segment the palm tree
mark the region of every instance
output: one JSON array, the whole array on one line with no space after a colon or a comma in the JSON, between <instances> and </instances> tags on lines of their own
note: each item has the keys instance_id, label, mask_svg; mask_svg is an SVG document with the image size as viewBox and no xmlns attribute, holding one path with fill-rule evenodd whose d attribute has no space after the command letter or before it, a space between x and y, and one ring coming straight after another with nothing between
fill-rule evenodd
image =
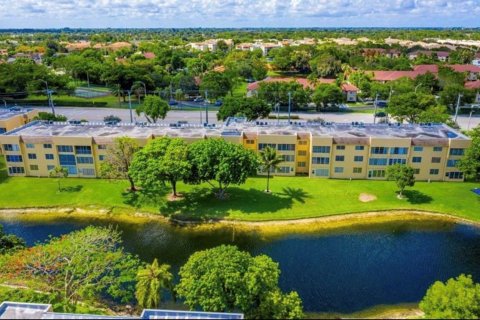
<instances>
[{"instance_id":1,"label":"palm tree","mask_svg":"<svg viewBox=\"0 0 480 320\"><path fill-rule=\"evenodd\" d=\"M267 170L267 186L266 193L270 192L269 187L270 172L278 168L278 166L283 160L282 156L277 155L276 149L269 146L265 147L260 153L260 159L263 170Z\"/></svg>"},{"instance_id":2,"label":"palm tree","mask_svg":"<svg viewBox=\"0 0 480 320\"><path fill-rule=\"evenodd\" d=\"M135 296L140 306L144 308L157 308L161 299L161 291L165 288L173 291L172 281L174 276L169 272L170 266L165 264L159 266L157 259L154 259L153 263L139 270L137 274L137 280Z\"/></svg>"}]
</instances>

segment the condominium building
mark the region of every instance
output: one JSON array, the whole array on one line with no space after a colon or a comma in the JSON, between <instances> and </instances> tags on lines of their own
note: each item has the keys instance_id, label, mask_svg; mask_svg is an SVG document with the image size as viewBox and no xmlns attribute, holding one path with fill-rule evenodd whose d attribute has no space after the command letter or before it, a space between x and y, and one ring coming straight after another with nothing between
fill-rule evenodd
<instances>
[{"instance_id":1,"label":"condominium building","mask_svg":"<svg viewBox=\"0 0 480 320\"><path fill-rule=\"evenodd\" d=\"M0 135L8 131L12 130L16 128L24 125L33 120L34 117L38 115L38 110L32 109L14 108L6 109L0 109Z\"/></svg>"},{"instance_id":2,"label":"condominium building","mask_svg":"<svg viewBox=\"0 0 480 320\"><path fill-rule=\"evenodd\" d=\"M471 139L443 124L384 124L336 123L264 121L249 122L239 118L230 118L221 126L204 126L189 124L118 124L113 126L102 123L58 123L34 122L0 136L0 144L5 155L9 176L48 176L50 170L59 165L68 169L70 177L98 177L101 162L105 159L108 146L114 142L115 138L126 136L136 139L141 146L145 145L149 140L166 136L182 138L188 143L208 138L221 138L234 143L242 144L246 148L255 152L259 152L268 146L274 147L284 160L274 174L287 176L300 175L324 178L355 179L385 179L387 166L395 164L406 164L414 168L417 180L446 181L463 181L463 174L457 167L457 163L471 143Z\"/></svg>"}]
</instances>

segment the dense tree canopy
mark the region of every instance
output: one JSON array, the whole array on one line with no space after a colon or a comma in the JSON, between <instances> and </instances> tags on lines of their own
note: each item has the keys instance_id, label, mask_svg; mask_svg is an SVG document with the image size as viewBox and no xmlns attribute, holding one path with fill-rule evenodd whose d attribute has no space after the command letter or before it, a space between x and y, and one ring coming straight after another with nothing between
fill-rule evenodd
<instances>
[{"instance_id":1,"label":"dense tree canopy","mask_svg":"<svg viewBox=\"0 0 480 320\"><path fill-rule=\"evenodd\" d=\"M459 169L465 173L466 177L471 179L480 180L480 126L479 126L468 132L469 137L472 139L472 143L470 147L466 150L465 155L460 161L458 165Z\"/></svg>"},{"instance_id":2,"label":"dense tree canopy","mask_svg":"<svg viewBox=\"0 0 480 320\"><path fill-rule=\"evenodd\" d=\"M234 97L226 97L223 102L217 114L217 118L220 120L225 120L229 117L238 116L245 116L249 121L258 119L259 118L267 118L273 108L263 100L256 97Z\"/></svg>"}]
</instances>

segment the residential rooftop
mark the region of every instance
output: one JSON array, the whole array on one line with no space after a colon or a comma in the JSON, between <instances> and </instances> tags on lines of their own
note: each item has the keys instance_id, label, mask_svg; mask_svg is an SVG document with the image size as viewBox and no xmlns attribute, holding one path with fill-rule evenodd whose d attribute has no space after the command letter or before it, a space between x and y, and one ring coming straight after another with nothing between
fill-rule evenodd
<instances>
[{"instance_id":1,"label":"residential rooftop","mask_svg":"<svg viewBox=\"0 0 480 320\"><path fill-rule=\"evenodd\" d=\"M466 136L446 125L429 123L425 124L365 124L360 122L342 123L303 121L289 121L263 120L248 122L243 118L230 118L222 125L203 126L198 124L178 123L160 123L154 124L138 123L134 124L128 123L120 123L113 125L108 125L102 122L87 122L83 123L53 122L35 121L4 134L4 136L19 136L23 138L80 137L112 139L118 137L125 136L140 139L163 136L189 138L239 136L243 134L292 136L310 133L314 136L319 137L348 138L364 140L370 138L397 138L429 140L469 140Z\"/></svg>"},{"instance_id":2,"label":"residential rooftop","mask_svg":"<svg viewBox=\"0 0 480 320\"><path fill-rule=\"evenodd\" d=\"M0 304L0 319L243 319L243 314L237 313L225 313L207 312L185 311L154 309L144 309L140 316L116 316L100 315L84 314L62 313L52 312L52 306L48 304L26 303L14 302L4 302Z\"/></svg>"},{"instance_id":3,"label":"residential rooftop","mask_svg":"<svg viewBox=\"0 0 480 320\"><path fill-rule=\"evenodd\" d=\"M15 107L13 108L0 108L0 120L7 120L13 117L20 115L28 114L30 112L34 110L29 108L23 108Z\"/></svg>"}]
</instances>

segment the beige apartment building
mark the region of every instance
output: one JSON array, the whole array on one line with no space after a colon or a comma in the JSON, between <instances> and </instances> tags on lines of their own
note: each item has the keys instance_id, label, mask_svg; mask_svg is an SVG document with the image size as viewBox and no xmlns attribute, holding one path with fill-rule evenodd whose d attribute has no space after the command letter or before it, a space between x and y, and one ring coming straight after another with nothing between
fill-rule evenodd
<instances>
[{"instance_id":1,"label":"beige apartment building","mask_svg":"<svg viewBox=\"0 0 480 320\"><path fill-rule=\"evenodd\" d=\"M32 121L34 117L38 115L39 111L34 109L13 108L9 109L0 109L0 135L6 132L22 126Z\"/></svg>"},{"instance_id":2,"label":"beige apartment building","mask_svg":"<svg viewBox=\"0 0 480 320\"><path fill-rule=\"evenodd\" d=\"M274 174L288 176L299 175L322 178L355 179L385 179L387 166L398 163L414 167L417 180L434 181L463 181L463 173L455 166L472 142L468 137L443 124L407 125L402 124L322 123L299 121L290 122L266 121L247 122L241 118L229 119L223 126L204 126L189 124L118 124L113 126L102 123L57 123L33 122L0 136L0 144L6 160L9 176L27 176L46 177L55 166L60 165L68 169L70 177L98 177L100 165L104 159L109 145L118 137L127 136L136 139L142 147L150 140L166 136L183 138L187 143L209 138L221 138L231 142L240 144L257 153L267 146L274 147L284 160Z\"/></svg>"}]
</instances>

